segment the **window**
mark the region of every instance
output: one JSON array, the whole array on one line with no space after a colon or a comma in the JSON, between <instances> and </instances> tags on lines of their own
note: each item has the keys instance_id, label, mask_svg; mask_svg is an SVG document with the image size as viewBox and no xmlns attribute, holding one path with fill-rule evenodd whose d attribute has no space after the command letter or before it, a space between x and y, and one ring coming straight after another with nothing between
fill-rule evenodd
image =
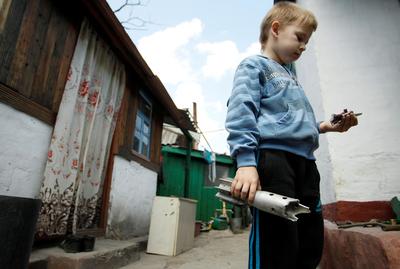
<instances>
[{"instance_id":1,"label":"window","mask_svg":"<svg viewBox=\"0 0 400 269\"><path fill-rule=\"evenodd\" d=\"M140 93L138 103L138 109L136 117L136 122L134 134L133 145L133 150L149 158L150 158L151 133L151 121L152 107L151 103L148 98L145 97L144 94Z\"/></svg>"}]
</instances>

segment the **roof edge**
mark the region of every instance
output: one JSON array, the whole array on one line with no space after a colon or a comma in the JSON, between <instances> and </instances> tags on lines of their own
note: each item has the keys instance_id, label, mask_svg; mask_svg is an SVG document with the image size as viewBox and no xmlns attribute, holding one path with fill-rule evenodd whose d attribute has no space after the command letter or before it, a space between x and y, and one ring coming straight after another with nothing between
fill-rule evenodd
<instances>
[{"instance_id":1,"label":"roof edge","mask_svg":"<svg viewBox=\"0 0 400 269\"><path fill-rule=\"evenodd\" d=\"M144 82L152 94L164 107L178 126L189 139L193 139L188 130L191 126L186 126L185 122L178 111L178 109L164 86L160 80L152 71L123 27L108 4L105 0L78 0L85 10L85 15L87 15L90 21L100 28L101 31L110 42L111 47L115 50L121 61L125 63L126 67L132 69Z\"/></svg>"}]
</instances>

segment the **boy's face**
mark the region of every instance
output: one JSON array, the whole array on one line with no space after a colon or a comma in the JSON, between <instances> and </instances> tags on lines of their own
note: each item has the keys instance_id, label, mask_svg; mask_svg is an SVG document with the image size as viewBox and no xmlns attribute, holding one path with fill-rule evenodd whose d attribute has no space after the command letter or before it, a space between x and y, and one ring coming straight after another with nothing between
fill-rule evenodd
<instances>
[{"instance_id":1,"label":"boy's face","mask_svg":"<svg viewBox=\"0 0 400 269\"><path fill-rule=\"evenodd\" d=\"M278 61L282 64L287 64L295 61L300 58L303 51L305 51L308 42L313 32L311 28L302 25L296 24L286 25L284 26L279 24L279 21L278 24L272 25L271 30L274 37L274 41L272 47L274 51Z\"/></svg>"}]
</instances>

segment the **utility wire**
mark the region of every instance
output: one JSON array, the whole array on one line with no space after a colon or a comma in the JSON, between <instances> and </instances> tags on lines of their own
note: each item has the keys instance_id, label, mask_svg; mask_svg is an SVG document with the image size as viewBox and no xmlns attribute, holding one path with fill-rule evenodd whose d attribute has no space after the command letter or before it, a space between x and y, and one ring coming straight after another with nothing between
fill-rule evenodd
<instances>
[{"instance_id":1,"label":"utility wire","mask_svg":"<svg viewBox=\"0 0 400 269\"><path fill-rule=\"evenodd\" d=\"M212 148L204 134L200 129L201 128L198 128L200 132L200 133L203 137L209 147L211 152L215 152L212 150Z\"/></svg>"},{"instance_id":2,"label":"utility wire","mask_svg":"<svg viewBox=\"0 0 400 269\"><path fill-rule=\"evenodd\" d=\"M223 128L222 129L218 129L206 131L204 131L204 133L208 133L217 132L225 131L227 129Z\"/></svg>"},{"instance_id":3,"label":"utility wire","mask_svg":"<svg viewBox=\"0 0 400 269\"><path fill-rule=\"evenodd\" d=\"M186 111L191 118L192 120L192 122L198 130L201 136L203 136L203 137L207 144L210 149L211 152L214 152L210 144L205 136L205 135L201 130L197 122L193 120L193 117L188 109Z\"/></svg>"}]
</instances>

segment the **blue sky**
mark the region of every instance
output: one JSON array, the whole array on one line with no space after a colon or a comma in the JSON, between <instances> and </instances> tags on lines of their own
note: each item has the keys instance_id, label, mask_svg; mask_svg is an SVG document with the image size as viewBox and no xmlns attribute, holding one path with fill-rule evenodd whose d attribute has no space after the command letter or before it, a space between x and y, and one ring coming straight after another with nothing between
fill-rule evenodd
<instances>
[{"instance_id":1,"label":"blue sky","mask_svg":"<svg viewBox=\"0 0 400 269\"><path fill-rule=\"evenodd\" d=\"M152 70L162 81L178 108L189 108L192 113L192 102L197 102L199 128L203 131L213 151L219 153L230 153L226 141L227 134L224 130L224 123L226 112L226 102L230 94L234 72L240 60L249 55L258 53L260 48L258 43L259 27L261 20L271 6L273 1L236 0L198 1L189 0L181 1L172 0L166 1L156 0L144 1L145 5L127 8L116 14L120 20L125 20L131 11L133 16L137 16L153 23L146 26L144 30L127 30L129 35ZM120 6L125 0L106 0L113 9ZM200 145L200 149L205 148L210 149L203 139Z\"/></svg>"}]
</instances>

